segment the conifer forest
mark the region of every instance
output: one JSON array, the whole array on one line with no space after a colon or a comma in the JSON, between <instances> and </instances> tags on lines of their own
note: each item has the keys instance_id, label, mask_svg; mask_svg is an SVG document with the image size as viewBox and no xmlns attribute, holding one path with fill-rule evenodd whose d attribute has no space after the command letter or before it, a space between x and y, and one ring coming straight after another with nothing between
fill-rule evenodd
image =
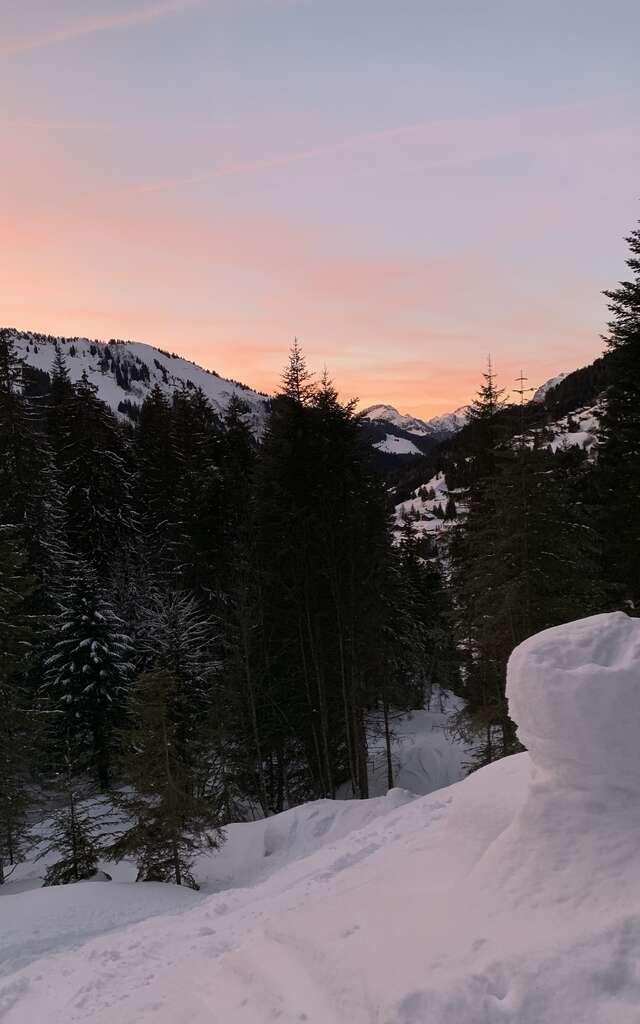
<instances>
[{"instance_id":1,"label":"conifer forest","mask_svg":"<svg viewBox=\"0 0 640 1024\"><path fill-rule=\"evenodd\" d=\"M51 374L39 371L19 352L11 329L0 336L0 883L38 838L39 821L49 817L47 886L92 877L99 860L135 859L139 879L198 885L191 871L196 854L224 844L226 824L274 815L302 803L346 792L357 799L369 796L369 744L376 735L386 750L387 784L395 785L391 749L396 716L447 694L456 698L452 728L468 749L467 772L522 749L505 698L506 665L513 648L540 630L599 612L621 609L635 615L640 597L640 229L629 236L628 280L607 292L611 318L605 353L596 363L570 374L535 403L523 386L508 402L498 367L478 365L478 392L468 405L466 425L399 467L377 458L355 400L341 398L340 382L312 372L297 341L291 347L278 392L267 401L265 421L257 430L241 397L233 396L221 414L198 387L150 388L142 401L116 412L100 399L90 373L72 381L68 367L70 342L58 341ZM398 518L393 509L439 473L447 480L438 533L421 532L411 514ZM599 430L595 447L551 444L553 425L586 406L598 408ZM105 831L98 811L109 804L109 826Z\"/></svg>"}]
</instances>

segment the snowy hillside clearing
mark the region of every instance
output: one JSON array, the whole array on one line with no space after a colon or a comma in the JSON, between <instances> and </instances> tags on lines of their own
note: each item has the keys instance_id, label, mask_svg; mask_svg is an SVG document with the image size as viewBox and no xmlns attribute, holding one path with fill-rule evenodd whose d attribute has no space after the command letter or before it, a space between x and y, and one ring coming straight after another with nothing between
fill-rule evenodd
<instances>
[{"instance_id":1,"label":"snowy hillside clearing","mask_svg":"<svg viewBox=\"0 0 640 1024\"><path fill-rule=\"evenodd\" d=\"M550 429L554 435L548 445L554 452L561 448L576 446L589 451L597 444L602 410L598 405L578 410L574 413L562 418L552 425Z\"/></svg>"},{"instance_id":2,"label":"snowy hillside clearing","mask_svg":"<svg viewBox=\"0 0 640 1024\"><path fill-rule=\"evenodd\" d=\"M389 454L418 455L422 454L419 448L408 439L395 436L396 435L387 434L384 440L372 445L378 450Z\"/></svg>"},{"instance_id":3,"label":"snowy hillside clearing","mask_svg":"<svg viewBox=\"0 0 640 1024\"><path fill-rule=\"evenodd\" d=\"M394 512L396 536L400 537L403 526L409 522L415 535L419 537L426 535L437 535L451 528L462 517L466 514L467 508L463 491L449 488L444 474L440 472L412 492L411 497L395 506ZM439 513L444 514L450 495L455 501L457 518L445 520Z\"/></svg>"},{"instance_id":4,"label":"snowy hillside clearing","mask_svg":"<svg viewBox=\"0 0 640 1024\"><path fill-rule=\"evenodd\" d=\"M148 892L150 917L58 952L40 950L29 965L10 967L0 989L0 1002L6 1024L95 1022L178 1024L265 1024L272 1021L344 1024L637 1024L640 992L640 871L637 858L640 764L636 725L640 704L640 622L616 612L549 630L521 644L510 662L508 690L511 709L530 751L491 765L458 784L418 800L392 790L381 813L363 822L354 817L352 832L330 835L313 854L296 857L303 816L313 814L320 841L325 823L324 801L270 820L276 838L259 849L263 858L280 857L275 870L250 885L203 897L196 895L182 912L154 910L156 887L138 886ZM2 900L3 918L11 921L13 957L21 942L30 943L39 924L35 892ZM95 915L102 913L114 883L87 883L44 896L74 906L95 902Z\"/></svg>"},{"instance_id":5,"label":"snowy hillside clearing","mask_svg":"<svg viewBox=\"0 0 640 1024\"><path fill-rule=\"evenodd\" d=\"M531 448L538 446L555 452L573 447L580 447L593 457L597 449L601 418L603 414L602 403L579 409L541 428L529 431L524 435L524 443ZM523 440L522 434L513 437L511 444L521 444Z\"/></svg>"}]
</instances>

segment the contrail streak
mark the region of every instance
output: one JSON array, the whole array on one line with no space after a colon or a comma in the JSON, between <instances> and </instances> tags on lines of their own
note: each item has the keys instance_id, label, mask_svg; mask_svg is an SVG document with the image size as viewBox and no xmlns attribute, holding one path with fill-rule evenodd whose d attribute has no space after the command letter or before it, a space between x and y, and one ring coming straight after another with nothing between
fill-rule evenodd
<instances>
[{"instance_id":1,"label":"contrail streak","mask_svg":"<svg viewBox=\"0 0 640 1024\"><path fill-rule=\"evenodd\" d=\"M421 131L429 126L426 121L393 128L361 134L330 144L287 153L277 156L223 165L201 174L176 178L132 187L126 191L132 194L144 194L193 185L201 184L243 173L285 166L352 149L366 143L380 141Z\"/></svg>"},{"instance_id":2,"label":"contrail streak","mask_svg":"<svg viewBox=\"0 0 640 1024\"><path fill-rule=\"evenodd\" d=\"M200 4L203 0L165 0L165 2L156 3L119 15L87 17L79 19L49 33L27 39L11 41L0 46L0 57L9 57L58 44L67 41L103 31L144 24L166 16L178 13L186 9Z\"/></svg>"}]
</instances>

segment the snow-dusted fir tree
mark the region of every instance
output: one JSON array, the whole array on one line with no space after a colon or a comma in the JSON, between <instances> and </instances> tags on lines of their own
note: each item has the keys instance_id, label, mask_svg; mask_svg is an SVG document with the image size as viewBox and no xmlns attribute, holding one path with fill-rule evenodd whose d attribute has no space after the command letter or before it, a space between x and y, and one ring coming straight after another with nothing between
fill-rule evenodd
<instances>
[{"instance_id":1,"label":"snow-dusted fir tree","mask_svg":"<svg viewBox=\"0 0 640 1024\"><path fill-rule=\"evenodd\" d=\"M97 389L85 372L75 385L70 382L63 356L58 352L53 366L51 391L48 401L48 431L65 495L68 539L71 550L89 561L106 577L113 569L115 559L119 559L130 541L134 528L132 477L129 448L126 437L113 413L97 396Z\"/></svg>"},{"instance_id":2,"label":"snow-dusted fir tree","mask_svg":"<svg viewBox=\"0 0 640 1024\"><path fill-rule=\"evenodd\" d=\"M77 560L61 598L59 610L53 621L49 655L46 661L46 691L53 710L54 733L58 743L82 741L87 751L87 766L92 768L102 789L109 787L111 769L113 729L124 700L125 690L131 675L131 642L93 568L82 560Z\"/></svg>"},{"instance_id":3,"label":"snow-dusted fir tree","mask_svg":"<svg viewBox=\"0 0 640 1024\"><path fill-rule=\"evenodd\" d=\"M171 881L197 888L191 872L193 858L200 850L213 848L220 843L219 807L222 796L221 767L217 747L218 730L215 718L214 680L217 664L215 653L216 639L209 620L202 614L195 599L184 592L156 593L145 611L139 642L140 654L145 667L134 684L128 709L129 725L123 737L124 748L123 773L127 788L116 796L116 803L133 823L115 843L110 854L115 861L129 856L137 859L139 880Z\"/></svg>"},{"instance_id":4,"label":"snow-dusted fir tree","mask_svg":"<svg viewBox=\"0 0 640 1024\"><path fill-rule=\"evenodd\" d=\"M48 866L43 883L46 886L72 883L91 878L95 875L102 846L102 833L105 814L83 772L85 757L80 740L66 739L60 761L59 768L51 782L51 790L56 802L56 809L52 817L51 828L45 845L40 851L38 859L47 858L54 852L58 858Z\"/></svg>"}]
</instances>

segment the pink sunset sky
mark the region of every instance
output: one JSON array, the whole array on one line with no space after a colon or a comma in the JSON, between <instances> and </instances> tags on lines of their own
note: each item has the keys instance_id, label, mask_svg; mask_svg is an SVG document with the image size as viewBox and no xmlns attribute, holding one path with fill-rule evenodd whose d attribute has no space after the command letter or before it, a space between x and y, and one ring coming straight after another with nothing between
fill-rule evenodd
<instances>
[{"instance_id":1,"label":"pink sunset sky","mask_svg":"<svg viewBox=\"0 0 640 1024\"><path fill-rule=\"evenodd\" d=\"M56 0L0 0L0 117L2 121L0 299L3 325L57 334L128 338L162 346L262 390L273 391L294 334L316 369L326 364L343 393L427 417L466 403L474 392L489 352L505 387L523 370L533 385L592 360L601 351L607 306L600 292L624 275L625 236L640 214L639 6L633 2L453 0L450 5L420 0Z\"/></svg>"}]
</instances>

